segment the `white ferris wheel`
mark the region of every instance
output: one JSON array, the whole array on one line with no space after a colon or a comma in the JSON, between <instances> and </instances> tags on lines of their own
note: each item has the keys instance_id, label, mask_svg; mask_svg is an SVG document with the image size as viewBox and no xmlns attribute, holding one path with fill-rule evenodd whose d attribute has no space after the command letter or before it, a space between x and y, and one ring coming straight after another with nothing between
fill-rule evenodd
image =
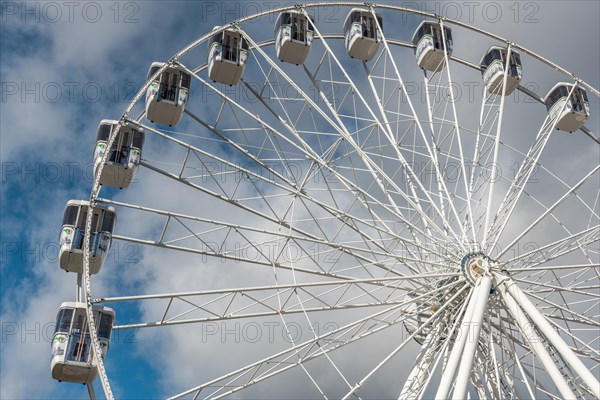
<instances>
[{"instance_id":1,"label":"white ferris wheel","mask_svg":"<svg viewBox=\"0 0 600 400\"><path fill-rule=\"evenodd\" d=\"M208 32L165 61L150 65L147 82L118 120L100 122L95 157L95 180L89 201L68 202L61 237L61 268L78 274L78 300L61 305L53 344L52 375L59 380L90 384L98 375L107 398L114 398L108 365L111 333L130 330L148 333L162 353L177 352L190 355L172 398L268 397L331 398L600 398L600 240L599 139L587 126L597 126L599 90L534 52L479 28L428 13L395 6L345 2L289 6L243 18ZM143 248L144 290L119 285L100 296L94 289L110 246L119 241ZM213 351L201 338L207 325L224 322L241 323L247 337L226 353L227 342ZM286 340L261 345L254 340L263 320L284 331ZM325 9L335 4L347 16L343 24L322 24ZM536 89L524 82L540 82Z\"/></svg>"}]
</instances>

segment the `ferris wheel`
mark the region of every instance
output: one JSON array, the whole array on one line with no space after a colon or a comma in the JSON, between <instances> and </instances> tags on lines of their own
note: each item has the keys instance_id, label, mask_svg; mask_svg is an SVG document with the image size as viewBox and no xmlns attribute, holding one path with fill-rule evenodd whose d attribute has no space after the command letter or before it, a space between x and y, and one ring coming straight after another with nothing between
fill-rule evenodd
<instances>
[{"instance_id":1,"label":"ferris wheel","mask_svg":"<svg viewBox=\"0 0 600 400\"><path fill-rule=\"evenodd\" d=\"M52 369L54 379L89 384L98 376L108 399L112 397L110 361L111 333L137 329L162 350L155 356L170 369L185 364L172 384L172 398L270 397L320 398L600 398L600 239L599 140L588 126L597 126L599 90L534 52L481 29L429 13L394 6L344 2L289 6L243 18L208 32L164 62L152 63L144 86L118 120L102 120L98 128L91 201L68 201L61 233L61 267L78 275L79 298L60 307L53 346ZM93 283L109 268L109 248L117 241L143 247L143 289L117 284L113 292L96 294ZM206 344L207 328L223 322L242 323L242 339L233 352L227 343ZM323 10L334 5L345 13L343 24L323 24ZM257 331L265 326L283 331L283 340L259 343ZM539 83L537 89L525 84L529 78Z\"/></svg>"}]
</instances>

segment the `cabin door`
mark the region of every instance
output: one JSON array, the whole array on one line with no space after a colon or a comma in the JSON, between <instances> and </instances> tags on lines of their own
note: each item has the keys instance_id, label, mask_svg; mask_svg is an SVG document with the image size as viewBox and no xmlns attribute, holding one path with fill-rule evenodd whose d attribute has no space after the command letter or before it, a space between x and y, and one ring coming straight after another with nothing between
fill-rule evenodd
<instances>
[{"instance_id":1,"label":"cabin door","mask_svg":"<svg viewBox=\"0 0 600 400\"><path fill-rule=\"evenodd\" d=\"M71 334L69 340L69 344L65 358L66 361L79 362L87 363L90 352L90 338L88 330L86 314L85 313L85 309L77 309L76 312L71 330Z\"/></svg>"}]
</instances>

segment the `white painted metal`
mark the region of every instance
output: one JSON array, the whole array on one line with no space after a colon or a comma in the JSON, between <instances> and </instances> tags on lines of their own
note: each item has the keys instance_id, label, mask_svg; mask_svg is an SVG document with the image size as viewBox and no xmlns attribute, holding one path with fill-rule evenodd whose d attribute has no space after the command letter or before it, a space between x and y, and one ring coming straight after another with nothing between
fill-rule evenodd
<instances>
[{"instance_id":1,"label":"white painted metal","mask_svg":"<svg viewBox=\"0 0 600 400\"><path fill-rule=\"evenodd\" d=\"M481 278L475 289L474 298L475 304L471 320L467 321L469 329L466 334L467 338L466 342L464 346L463 352L455 383L455 387L452 398L458 400L463 399L467 393L467 387L472 371L474 359L476 358L476 352L479 342L480 333L483 323L484 314L486 310L492 281L491 277L486 275Z\"/></svg>"},{"instance_id":2,"label":"white painted metal","mask_svg":"<svg viewBox=\"0 0 600 400\"><path fill-rule=\"evenodd\" d=\"M468 303L469 309L462 320L476 317L479 321L486 309L483 300L476 301L472 295L470 301L459 296L465 288L451 297L439 297L442 291L430 277L437 276L439 285L444 279L455 277L457 269L456 258L461 252L476 250L471 243L465 243L468 237L475 238L476 230L489 236L488 243L495 244L507 225L521 194L531 195L524 189L548 137L538 137L527 154L516 152L525 156L526 165L515 179L516 183L507 195L502 213L496 215L498 222L482 229L482 220L477 218L477 210L483 207L478 204L472 209L472 204L477 198L471 195L482 181L473 178L467 183L466 167L470 161L463 152L464 141L459 144L459 151L447 155L449 159L459 162L463 172L464 193L456 187L451 191L444 180L440 180L442 167L436 155L436 146L441 142L434 140L425 140L426 148L419 149L415 146L411 150L413 155L429 157L438 177L436 194L420 181L417 173L403 153L395 147L397 137L391 126L399 123L385 116L391 110L386 106L387 94L374 86L376 76L375 67L366 70L369 84L376 101L369 103L353 79L328 42L337 36L321 34L315 25L315 37L324 57L316 68L304 66L302 69L318 90L318 102L308 94L307 90L295 83L294 77L287 74L262 48L274 42L256 42L244 29L244 23L258 17L296 9L292 5L241 19L231 25L218 29L202 37L179 52L173 59L173 65L177 65L187 72L205 88L215 94L222 102L218 116L214 121L203 115L202 119L186 108L185 114L212 133L225 145L246 160L250 160L270 174L268 178L227 158L203 149L201 145L188 143L184 136L177 136L179 132L166 133L158 129L147 129L159 137L184 148L185 155L176 164L176 172L161 167L156 160L145 161L142 165L150 171L160 174L212 198L255 217L265 223L266 228L260 228L250 223L236 223L145 206L114 202L115 206L122 207L132 211L160 216L164 222L162 232L150 238L136 238L123 235L114 235L117 239L155 246L164 249L177 250L241 261L250 265L265 266L274 270L276 285L241 289L226 289L221 293L206 291L182 293L166 293L153 296L118 296L105 301L148 301L162 299L165 303L161 322L204 321L207 317L189 318L192 312L203 311L203 306L213 300L209 299L190 303L189 309L174 315L169 314L175 301L181 297L236 296L241 293L267 293L251 303L257 306L272 307L270 301L278 302L279 306L269 311L283 320L285 313L303 313L309 322L316 311L334 310L346 306L357 309L363 306L378 306L384 309L379 312L337 331L332 335L319 336L313 332L314 339L303 343L294 343L290 350L273 356L196 387L176 397L191 394L197 397L201 394L217 398L228 396L254 384L277 376L281 373L295 367L302 369L310 381L310 385L325 397L326 391L306 362L323 357L351 390L346 396L359 395L358 390L396 354L404 348L409 341L403 342L386 356L381 362L355 385L350 385L343 369L334 363L328 353L386 328L403 322L411 310L403 295L410 289L415 296L409 304L415 304L416 299L426 299L431 302L440 301L434 307L437 311L410 336L416 337L423 332L433 332L428 326L438 317L442 318L446 310L453 306L452 313L458 314L452 302L460 297L463 308ZM180 64L178 59L212 36L228 29L236 31L251 44L252 55L264 74L264 85L256 90L246 82L241 81L257 101L259 112L224 92L200 76L207 66L189 68ZM487 390L501 394L500 377L515 386L513 392L517 393L526 386L531 395L535 390L544 393L548 392L536 376L537 372L527 359L517 357L514 361L506 360L507 351L503 346L510 342L516 349L527 348L528 344L521 344L513 328L497 330L497 321L492 321L484 328L482 345L490 347L499 346L502 350L497 356L492 348L493 368L486 367L486 371L493 371L495 377L493 382L481 373L473 372L471 366L481 367L483 362L476 354L474 343L463 344L460 352L465 351L464 355L459 354L456 343L450 357L463 362L460 367L453 366L448 359L441 379L454 379L457 368L459 377L455 396L463 395L469 379L473 381L480 396ZM558 305L550 298L545 298L547 293L567 293L592 297L592 291L599 285L585 277L575 284L560 287L572 279L560 279L554 284L543 276L560 270L558 265L547 271L539 271L544 261L531 254L514 258L528 263L519 266L519 281L539 289L540 307L548 307L567 312L566 317L557 312L553 313L564 332L573 338L578 350L587 350L585 343L572 331L568 321L572 318L591 324L597 322L592 318L586 317L580 307L570 310L571 304ZM253 198L234 195L198 183L197 176L190 174L188 167L195 157L209 159L231 167L233 171L255 178L257 182L275 190L275 195L271 196L256 186L255 198L264 200L268 206L262 209L252 202ZM339 251L345 256L352 258L352 264L342 268L325 270L295 262L280 263L278 256L266 255L260 251L261 245L276 241L282 243L301 242L300 247L317 244ZM280 149L269 161L274 159L287 169L290 159L308 160L312 171L299 179L291 178L271 167L264 156L257 156L246 143L236 141L235 135L221 129L220 125L229 118L245 118L240 124L240 131L261 134L270 140L280 141L292 149L292 154ZM308 108L330 128L340 138L326 151L318 149L305 137L322 133L315 127L308 132L302 125L301 119L291 113L286 104L287 99L279 93L269 98L263 94L267 91L276 92L275 79L279 79L298 92L300 102ZM356 132L352 131L346 121L350 117L338 106L345 97L354 100L354 109L350 119L355 123L372 123L370 131L378 134L383 145L392 147L394 162L398 161L409 178L407 185L399 185L397 171L391 171L384 167L385 157L375 158L373 154L384 148L365 148L356 138ZM598 237L598 228L592 225L573 233L564 228L567 236L544 246L550 250L549 261L578 250L588 255L588 248ZM343 192L352 195L353 203L360 207L361 212L336 203L327 201L319 194L307 190L307 182L319 172L329 172ZM262 255L260 259L241 258L209 247L202 249L202 245L206 245L212 231L227 230L243 239L245 248L255 249ZM427 120L419 116L415 110L395 64L390 45L411 46L394 39L387 39L381 36L385 49L375 63L387 61L392 65L394 73L384 78L397 83L407 97L411 110L407 115L400 112L396 113L397 119L408 118L415 126L414 134L426 138L420 123ZM362 164L354 167L357 173L367 172L373 180L371 186L363 186L343 172L332 167L333 155L342 146L347 146L355 153ZM364 290L362 295L351 294L340 296L338 303L324 300L325 304L315 306L310 302L319 300L319 295L346 288ZM92 308L89 272L90 268L89 255L85 252L82 285L84 298L89 314ZM453 113L443 122L456 126L456 140L460 141L471 133L459 123L454 101L456 99L451 89ZM444 358L443 352L450 347L447 339L437 354L427 354L416 367L424 371ZM564 271L574 271L573 282L597 263L583 264L578 261L570 264L563 262ZM357 240L344 240L338 233L331 235L324 232L331 221L339 222L340 229L350 230ZM478 132L477 141L481 135L484 143L495 142L498 147L511 148L500 140L500 128L499 123L495 132ZM463 23L440 18L440 26L446 24L463 28L506 43L503 39ZM371 13L382 10L404 11L431 18L439 18L429 13L409 10L402 7L392 6L369 5ZM281 208L285 217L264 210L284 196L294 197L287 208ZM296 208L299 204L311 204L318 212L303 220L294 219ZM547 208L538 198L533 199L544 210L538 219L555 218L554 209L565 202L566 196ZM127 116L149 86L148 82L127 109L119 126L124 126L125 120L138 125L140 121ZM348 93L338 93L334 98L325 93L323 83L349 87ZM449 67L452 60L475 69L475 64L445 54L444 64L447 69L447 80L452 83ZM99 372L106 397L113 398L102 360L99 361ZM537 55L515 44L509 44L515 49L564 73L565 71ZM500 313L508 307L494 300L489 312L502 323L506 317ZM281 271L292 272L294 280L294 285L279 285L277 278ZM295 279L308 274L332 280L308 284ZM386 271L385 278L357 278L356 271L368 273ZM547 362L543 365L560 385L560 379L553 371L542 349L536 349ZM95 181L92 191L92 205L102 202L99 196L99 183ZM327 68L337 68L342 74L322 77L319 73ZM176 223L186 231L174 238L168 234ZM432 377L416 374L418 386L425 387ZM443 255L439 248L447 243L460 248ZM260 234L268 237L260 243L247 237L247 233ZM597 95L597 91L575 77L576 83ZM256 314L243 312L245 305L238 305L236 311L241 316L251 316ZM581 184L588 182L598 170L593 170L582 179ZM455 280L443 286L459 288L463 281ZM336 5L352 7L365 6L358 3L344 2ZM386 299L377 296L386 289L392 296ZM489 201L484 216L491 216L493 211ZM569 193L574 193L580 186L568 184ZM226 318L230 310L222 308L219 317ZM429 115L430 130L434 133L432 111ZM366 117L358 114L355 107L366 110ZM518 368L521 375L513 378L510 373ZM301 9L304 14L316 5L308 5ZM364 331L360 331L367 321L374 324ZM134 326L151 326L152 322L144 321ZM313 222L312 229L305 229L306 220ZM360 333L356 335L343 336L358 328ZM215 180L219 176L209 171L208 177ZM500 119L505 114L502 105L498 111ZM594 218L594 208L590 202L589 213ZM303 353L315 345L320 348L307 353ZM95 351L99 349L97 339L93 343ZM502 265L508 269L513 267L509 262ZM464 201L462 208L457 206L457 201ZM569 394L563 386L560 394ZM375 195L374 190L380 190L384 194ZM189 244L190 239L196 240L196 245ZM322 341L329 338L336 339L327 343ZM91 227L91 217L85 222ZM525 235L533 228L534 224L521 236ZM528 272L526 266L536 268ZM367 219L361 211L369 213ZM300 296L298 292L310 294ZM333 189L329 188L330 193L336 193ZM309 113L301 114L302 119ZM104 156L100 162L107 161ZM187 241L185 245L178 243Z\"/></svg>"},{"instance_id":3,"label":"white painted metal","mask_svg":"<svg viewBox=\"0 0 600 400\"><path fill-rule=\"evenodd\" d=\"M227 392L222 393L219 397L223 397L241 390L245 386L254 384L269 377L286 371L294 367L297 362L309 361L315 357L315 351L309 352L300 360L289 363L290 354L306 348L310 349L316 343L322 343L320 348L325 348L328 352L347 345L355 341L402 322L404 309L409 303L403 303L380 311L358 320L315 338L299 344L290 349L281 352L232 372L172 397L172 399L181 398L195 393L197 396L204 389L214 386L220 382L231 382L235 376L242 376L261 369L264 365L278 364L279 369L273 368L257 376L248 382L239 382L237 387L229 387ZM371 328L363 331L365 322L373 321L375 325ZM421 295L410 301L417 301L423 299L426 295ZM456 295L460 295L467 287L464 286Z\"/></svg>"},{"instance_id":4,"label":"white painted metal","mask_svg":"<svg viewBox=\"0 0 600 400\"><path fill-rule=\"evenodd\" d=\"M494 166L498 165L499 146L500 142L502 122L504 113L504 107L507 87L509 63L507 62L504 70L501 96L499 109L497 117L497 126L494 145L494 154L492 164L492 176L490 179L490 183L488 192L487 209L491 210L494 193L495 182L497 181L498 169ZM487 240L490 224L492 212L486 212L482 243L482 248L486 248ZM509 44L507 51L507 58L510 59L512 49ZM485 97L487 90L487 86L484 95Z\"/></svg>"},{"instance_id":5,"label":"white painted metal","mask_svg":"<svg viewBox=\"0 0 600 400\"><path fill-rule=\"evenodd\" d=\"M381 130L389 135L389 131L386 127L384 123L380 122L354 83L349 77L343 66L339 61L335 54L327 44L325 40L322 40L328 52L342 71L345 77L369 113L374 119ZM401 188L396 185L388 176L388 175L377 166L372 164L372 160L366 157L366 162L370 163L369 167L372 168L387 179L396 191L397 189L403 196L422 216L427 223L437 227L437 226L423 211L422 207L418 201L415 203L408 197L404 193ZM425 194L430 204L435 210L438 215L442 216L443 214L437 207L430 194L425 188L407 161L401 153L396 152L403 167L411 176L417 184L417 185ZM454 239L456 244L464 249L464 246L455 232L450 228L450 232ZM415 187L411 184L410 186L411 194L414 198L418 198L415 192ZM318 28L314 26L315 31L318 37L323 38ZM362 155L364 154L363 150L357 147L357 152ZM327 98L321 93L322 98L328 103ZM354 145L352 137L348 136L349 139ZM345 133L348 134L347 130ZM313 78L313 83L315 82Z\"/></svg>"},{"instance_id":6,"label":"white painted metal","mask_svg":"<svg viewBox=\"0 0 600 400\"><path fill-rule=\"evenodd\" d=\"M523 309L527 315L536 325L540 331L558 351L564 359L582 379L597 398L600 398L600 383L590 370L586 367L572 350L565 342L542 314L538 310L534 304L529 300L527 296L512 279L505 279L503 283L508 292ZM503 278L497 276L496 279L499 280Z\"/></svg>"},{"instance_id":7,"label":"white painted metal","mask_svg":"<svg viewBox=\"0 0 600 400\"><path fill-rule=\"evenodd\" d=\"M97 396L96 398L95 390L92 383L87 385L88 393L90 400L96 400Z\"/></svg>"},{"instance_id":8,"label":"white painted metal","mask_svg":"<svg viewBox=\"0 0 600 400\"><path fill-rule=\"evenodd\" d=\"M459 333L456 338L449 357L444 368L435 398L442 399L447 398L451 389L458 368L460 363L465 345L469 337L469 333L471 328L470 323L473 318L473 312L476 306L477 297L477 293L475 290L471 290L468 300L468 306L462 319Z\"/></svg>"},{"instance_id":9,"label":"white painted metal","mask_svg":"<svg viewBox=\"0 0 600 400\"><path fill-rule=\"evenodd\" d=\"M532 352L537 356L556 386L558 391L564 399L573 399L576 397L564 377L559 370L551 356L545 348L541 339L528 323L529 319L511 295L509 295L506 286L506 282L497 275L495 275L494 283L502 296L503 300L515 321Z\"/></svg>"}]
</instances>

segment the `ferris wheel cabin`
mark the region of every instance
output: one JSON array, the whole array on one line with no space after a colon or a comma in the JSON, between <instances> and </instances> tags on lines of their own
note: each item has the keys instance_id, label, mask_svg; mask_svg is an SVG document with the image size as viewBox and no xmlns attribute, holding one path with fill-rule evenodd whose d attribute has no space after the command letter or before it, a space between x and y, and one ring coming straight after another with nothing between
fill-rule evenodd
<instances>
[{"instance_id":1,"label":"ferris wheel cabin","mask_svg":"<svg viewBox=\"0 0 600 400\"><path fill-rule=\"evenodd\" d=\"M375 13L375 17L368 9L353 8L346 17L344 24L344 31L345 43L347 52L350 57L365 61L371 60L378 50L383 38L381 33L377 27L377 22L383 30L383 20L381 15Z\"/></svg>"},{"instance_id":2,"label":"ferris wheel cabin","mask_svg":"<svg viewBox=\"0 0 600 400\"><path fill-rule=\"evenodd\" d=\"M60 248L59 254L60 266L66 272L83 273L83 259L84 237L86 220L90 202L82 200L69 200L65 208L59 242ZM110 248L112 240L112 234L116 220L116 210L112 207L98 205L92 209L93 217L90 238L89 273L94 274L99 272Z\"/></svg>"},{"instance_id":3,"label":"ferris wheel cabin","mask_svg":"<svg viewBox=\"0 0 600 400\"><path fill-rule=\"evenodd\" d=\"M304 63L310 51L314 35L314 32L306 15L299 11L290 11L280 13L275 24L275 45L277 58L284 62L299 65Z\"/></svg>"},{"instance_id":4,"label":"ferris wheel cabin","mask_svg":"<svg viewBox=\"0 0 600 400\"><path fill-rule=\"evenodd\" d=\"M578 87L573 88L574 84L562 82L556 84L548 93L544 100L551 120L558 119L556 123L556 129L572 133L580 129L585 123L589 119L590 111L588 99L586 91L582 88Z\"/></svg>"},{"instance_id":5,"label":"ferris wheel cabin","mask_svg":"<svg viewBox=\"0 0 600 400\"><path fill-rule=\"evenodd\" d=\"M125 188L129 186L134 177L141 158L141 154L144 143L145 137L144 131L140 128L136 128L126 125L120 128L117 136L113 142L105 165L99 180L100 184L117 188ZM98 127L96 145L94 153L94 177L98 173L101 160L106 150L110 136L117 130L118 125L118 121L110 120L102 120Z\"/></svg>"},{"instance_id":6,"label":"ferris wheel cabin","mask_svg":"<svg viewBox=\"0 0 600 400\"><path fill-rule=\"evenodd\" d=\"M446 27L443 28L444 37L442 34L442 29L439 23L428 21L423 21L418 27L412 37L412 42L415 47L415 54L419 67L427 71L436 72L442 69L445 64L444 41L447 52L449 58L453 51L453 47L452 32L450 28Z\"/></svg>"},{"instance_id":7,"label":"ferris wheel cabin","mask_svg":"<svg viewBox=\"0 0 600 400\"><path fill-rule=\"evenodd\" d=\"M176 66L169 66L157 77L153 80L146 92L146 118L154 123L172 126L178 124L183 114L188 99L191 82L191 75ZM165 64L160 62L153 62L148 72L147 78L148 80Z\"/></svg>"},{"instance_id":8,"label":"ferris wheel cabin","mask_svg":"<svg viewBox=\"0 0 600 400\"><path fill-rule=\"evenodd\" d=\"M98 373L97 361L93 351L87 321L86 304L78 302L63 302L57 314L56 324L52 342L51 369L52 378L59 381L76 383L89 384L95 379ZM115 314L112 308L94 305L92 310L97 330L97 335L101 349L100 357L104 358L108 350Z\"/></svg>"},{"instance_id":9,"label":"ferris wheel cabin","mask_svg":"<svg viewBox=\"0 0 600 400\"><path fill-rule=\"evenodd\" d=\"M216 82L227 84L231 86L235 84L241 79L248 56L249 52L249 47L247 42L238 31L231 29L225 29L225 30L212 36L208 42L208 71L210 79ZM213 31L221 27L216 26Z\"/></svg>"},{"instance_id":10,"label":"ferris wheel cabin","mask_svg":"<svg viewBox=\"0 0 600 400\"><path fill-rule=\"evenodd\" d=\"M495 94L502 94L502 85L504 81L504 73L507 63L507 49L496 46L492 46L481 59L480 63L482 71L483 80L488 92ZM505 95L509 95L517 88L522 77L522 67L519 53L511 50L510 58L508 64Z\"/></svg>"}]
</instances>

